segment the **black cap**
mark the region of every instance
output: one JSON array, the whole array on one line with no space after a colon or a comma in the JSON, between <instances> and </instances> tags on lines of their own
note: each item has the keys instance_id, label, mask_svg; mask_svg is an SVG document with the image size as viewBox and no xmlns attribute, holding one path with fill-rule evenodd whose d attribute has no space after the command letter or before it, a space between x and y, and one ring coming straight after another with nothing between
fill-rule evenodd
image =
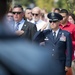
<instances>
[{"instance_id":1,"label":"black cap","mask_svg":"<svg viewBox=\"0 0 75 75\"><path fill-rule=\"evenodd\" d=\"M48 17L50 21L55 21L62 20L64 18L58 13L50 12L52 13L48 13L47 17Z\"/></svg>"}]
</instances>

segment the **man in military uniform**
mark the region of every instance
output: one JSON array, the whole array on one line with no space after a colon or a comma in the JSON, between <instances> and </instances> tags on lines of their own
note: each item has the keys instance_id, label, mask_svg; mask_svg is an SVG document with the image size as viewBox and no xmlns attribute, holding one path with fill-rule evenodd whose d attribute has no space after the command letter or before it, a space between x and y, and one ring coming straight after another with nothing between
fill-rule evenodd
<instances>
[{"instance_id":1,"label":"man in military uniform","mask_svg":"<svg viewBox=\"0 0 75 75\"><path fill-rule=\"evenodd\" d=\"M51 59L50 66L50 75L65 75L66 71L68 71L68 69L69 69L71 65L72 51L72 42L71 38L70 33L64 30L61 30L59 27L60 20L62 20L62 16L60 14L56 13L52 13L54 12L50 13L49 12L48 16L50 24L50 26L51 30L49 30L41 31L41 30L36 33L36 35L35 35L33 40L39 43L42 42L41 45L42 45L49 51L50 55L50 61Z\"/></svg>"}]
</instances>

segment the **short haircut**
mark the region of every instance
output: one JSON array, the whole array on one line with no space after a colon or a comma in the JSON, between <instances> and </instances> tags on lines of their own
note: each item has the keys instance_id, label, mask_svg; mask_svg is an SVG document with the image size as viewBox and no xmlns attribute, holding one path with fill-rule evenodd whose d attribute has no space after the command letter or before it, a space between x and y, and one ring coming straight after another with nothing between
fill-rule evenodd
<instances>
[{"instance_id":1,"label":"short haircut","mask_svg":"<svg viewBox=\"0 0 75 75\"><path fill-rule=\"evenodd\" d=\"M12 8L14 9L15 8L21 8L22 12L23 11L23 7L20 5L16 5Z\"/></svg>"},{"instance_id":2,"label":"short haircut","mask_svg":"<svg viewBox=\"0 0 75 75\"><path fill-rule=\"evenodd\" d=\"M66 9L62 9L61 8L60 13L66 13L67 16L69 14L67 10Z\"/></svg>"},{"instance_id":3,"label":"short haircut","mask_svg":"<svg viewBox=\"0 0 75 75\"><path fill-rule=\"evenodd\" d=\"M75 15L73 13L69 13L69 16L71 16L75 22Z\"/></svg>"},{"instance_id":4,"label":"short haircut","mask_svg":"<svg viewBox=\"0 0 75 75\"><path fill-rule=\"evenodd\" d=\"M30 8L26 8L25 11L26 13L26 10L33 10Z\"/></svg>"},{"instance_id":5,"label":"short haircut","mask_svg":"<svg viewBox=\"0 0 75 75\"><path fill-rule=\"evenodd\" d=\"M56 11L56 10L60 12L60 8L55 8L54 11Z\"/></svg>"}]
</instances>

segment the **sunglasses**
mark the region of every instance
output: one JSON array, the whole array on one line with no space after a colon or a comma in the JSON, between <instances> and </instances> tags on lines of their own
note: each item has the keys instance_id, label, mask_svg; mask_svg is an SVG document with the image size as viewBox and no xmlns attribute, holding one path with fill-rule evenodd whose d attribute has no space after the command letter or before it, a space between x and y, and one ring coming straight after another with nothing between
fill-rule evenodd
<instances>
[{"instance_id":1,"label":"sunglasses","mask_svg":"<svg viewBox=\"0 0 75 75\"><path fill-rule=\"evenodd\" d=\"M13 12L13 14L21 14L23 12Z\"/></svg>"},{"instance_id":2,"label":"sunglasses","mask_svg":"<svg viewBox=\"0 0 75 75\"><path fill-rule=\"evenodd\" d=\"M37 16L40 14L36 14L32 13L33 17L34 15Z\"/></svg>"},{"instance_id":3,"label":"sunglasses","mask_svg":"<svg viewBox=\"0 0 75 75\"><path fill-rule=\"evenodd\" d=\"M54 23L58 22L58 20L54 21L49 21L51 24L53 22Z\"/></svg>"}]
</instances>

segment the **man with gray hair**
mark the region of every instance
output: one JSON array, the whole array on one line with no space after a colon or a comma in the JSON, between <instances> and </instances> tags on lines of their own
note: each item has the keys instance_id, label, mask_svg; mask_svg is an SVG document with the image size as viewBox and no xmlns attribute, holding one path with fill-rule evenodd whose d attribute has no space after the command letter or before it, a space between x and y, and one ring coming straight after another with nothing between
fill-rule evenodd
<instances>
[{"instance_id":1,"label":"man with gray hair","mask_svg":"<svg viewBox=\"0 0 75 75\"><path fill-rule=\"evenodd\" d=\"M32 15L33 19L32 23L36 24L37 30L38 32L46 23L46 22L40 19L41 15L41 9L38 7L34 7L32 10Z\"/></svg>"}]
</instances>

